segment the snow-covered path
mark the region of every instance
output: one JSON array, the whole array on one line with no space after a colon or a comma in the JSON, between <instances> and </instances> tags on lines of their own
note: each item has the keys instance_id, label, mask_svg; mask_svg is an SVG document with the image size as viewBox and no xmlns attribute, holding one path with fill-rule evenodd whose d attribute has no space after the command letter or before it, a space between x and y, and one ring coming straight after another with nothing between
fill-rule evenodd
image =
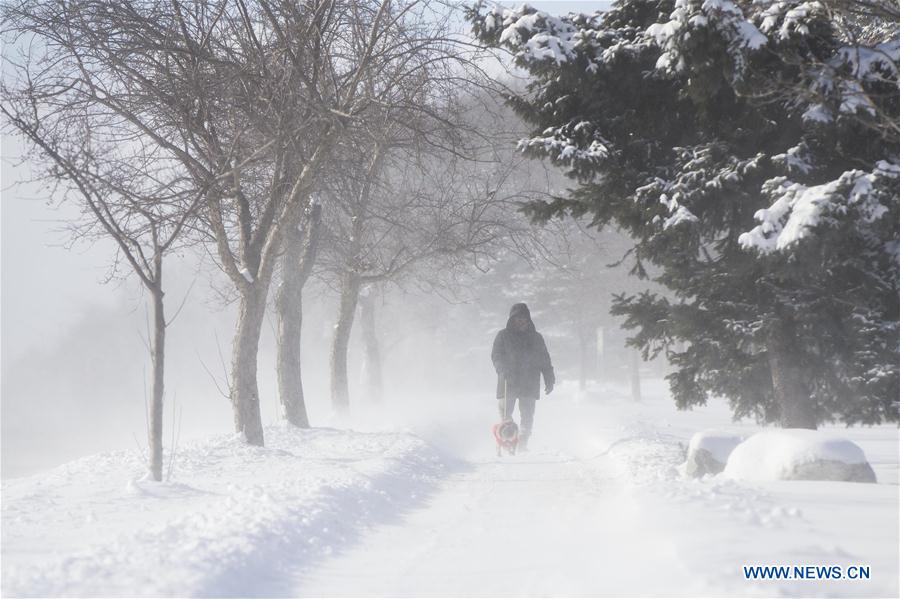
<instances>
[{"instance_id":1,"label":"snow-covered path","mask_svg":"<svg viewBox=\"0 0 900 599\"><path fill-rule=\"evenodd\" d=\"M495 417L492 402L455 399L442 414L430 409L425 427L411 427L441 450L453 467L421 505L400 521L373 527L355 546L299 573L292 591L299 596L406 595L496 596L573 595L626 595L635 593L635 579L642 579L641 593L694 595L701 590L682 564L672 543L649 534L626 489L626 477L604 450L623 435L619 422L604 421L603 406L576 404L570 398L558 394L539 401L531 452L497 459L487 426Z\"/></svg>"},{"instance_id":2,"label":"snow-covered path","mask_svg":"<svg viewBox=\"0 0 900 599\"><path fill-rule=\"evenodd\" d=\"M643 592L665 594L673 588L690 589L690 577L678 567L672 546L635 542L638 514L623 511L622 486L603 457L587 462L561 452L538 451L510 458L469 463L442 482L425 507L410 514L402 523L379 526L350 551L329 560L298 580L297 593L304 596L375 594L380 595L531 595L626 594L633 592L636 570L652 568L658 584L643 585Z\"/></svg>"}]
</instances>

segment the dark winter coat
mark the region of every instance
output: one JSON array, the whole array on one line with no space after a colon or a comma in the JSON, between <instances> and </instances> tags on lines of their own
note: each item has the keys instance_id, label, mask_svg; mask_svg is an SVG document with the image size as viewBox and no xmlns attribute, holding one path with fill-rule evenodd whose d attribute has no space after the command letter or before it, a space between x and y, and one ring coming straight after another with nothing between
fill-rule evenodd
<instances>
[{"instance_id":1,"label":"dark winter coat","mask_svg":"<svg viewBox=\"0 0 900 599\"><path fill-rule=\"evenodd\" d=\"M545 386L552 387L555 383L555 377L549 353L543 338L536 330L527 307L523 302L512 306L506 328L499 331L494 341L491 358L498 375L497 398L504 397L504 385L510 398L521 397L538 399L540 395L540 378L543 374ZM528 325L525 331L516 330L512 323L513 318L520 315L527 317Z\"/></svg>"}]
</instances>

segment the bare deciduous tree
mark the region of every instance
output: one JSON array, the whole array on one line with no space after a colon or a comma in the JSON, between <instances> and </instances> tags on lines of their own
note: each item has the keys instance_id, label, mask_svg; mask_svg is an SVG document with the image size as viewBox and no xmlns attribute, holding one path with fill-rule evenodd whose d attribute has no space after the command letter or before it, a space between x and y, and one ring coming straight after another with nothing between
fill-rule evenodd
<instances>
[{"instance_id":1,"label":"bare deciduous tree","mask_svg":"<svg viewBox=\"0 0 900 599\"><path fill-rule=\"evenodd\" d=\"M322 265L340 294L340 305L332 347L332 405L338 414L349 408L347 357L350 335L361 293L383 284L411 285L438 290L457 285L460 271L491 262L500 248L528 245L533 232L524 217L515 213L516 205L535 191L518 179L521 163L496 156L487 148L473 148L470 157L457 156L445 150L427 151L420 148L376 146L368 153L365 169L351 167L363 162L351 158L347 167L339 170L340 176L327 179L333 185L326 191L326 223ZM363 299L370 381L380 378L370 370L378 367L377 342L373 328L375 302ZM367 390L372 398L380 395L377 385Z\"/></svg>"},{"instance_id":2,"label":"bare deciduous tree","mask_svg":"<svg viewBox=\"0 0 900 599\"><path fill-rule=\"evenodd\" d=\"M451 25L454 13L445 3L433 0L406 0L382 5L385 17L392 25L381 41L369 50L370 67L360 78L360 103L367 108L351 116L344 122L347 132L335 146L337 162L328 169L330 182L323 187L331 190L332 201L349 208L345 215L354 221L345 232L348 237L339 244L351 255L360 255L373 193L387 156L401 148L419 147L452 154L459 145L458 98L484 84L487 79L471 53L480 51L462 41L462 36L454 34ZM360 290L375 274L362 274L358 267L349 267L336 275L341 289L341 305L331 356L333 373L345 373L336 375L333 394L336 408L341 412L346 406L346 368L347 346ZM297 293L294 307L280 305L279 321L295 334L279 336L279 345L290 344L290 348L280 347L279 356L298 356L301 307ZM302 397L298 358L278 361L280 392L284 406ZM299 281L301 250L288 248L282 264L284 280ZM398 255L393 264L376 276L383 277L400 268L404 257ZM405 159L416 158L411 152ZM300 244L299 237L291 243Z\"/></svg>"},{"instance_id":3,"label":"bare deciduous tree","mask_svg":"<svg viewBox=\"0 0 900 599\"><path fill-rule=\"evenodd\" d=\"M162 480L163 456L162 442L164 391L166 320L164 301L163 264L165 255L177 247L202 198L179 168L128 123L99 108L85 109L77 90L69 89L38 48L31 46L24 61L18 62L8 55L5 62L11 77L0 89L0 108L8 123L8 128L26 138L32 146L27 156L52 194L58 193L59 201L79 205L83 217L69 226L73 239L104 237L114 241L118 252L113 267L114 274L123 261L149 293L153 324L150 345L152 365L152 388L148 414L149 469L154 480ZM29 40L23 39L19 41L24 48Z\"/></svg>"},{"instance_id":4,"label":"bare deciduous tree","mask_svg":"<svg viewBox=\"0 0 900 599\"><path fill-rule=\"evenodd\" d=\"M74 0L52 3L24 0L5 6L3 18L9 30L35 37L48 56L47 70L87 111L98 107L127 123L178 163L204 198L198 225L191 230L214 245L219 264L232 283L240 306L233 346L230 384L235 426L252 444L263 444L257 377L257 352L269 285L282 250L284 233L298 227L323 164L345 133L373 113L379 114L393 87L368 85L384 67L425 42L406 32L402 21L424 3L383 0L315 0L299 3L288 0L199 0L191 2L176 0ZM395 80L417 77L417 70L397 68Z\"/></svg>"}]
</instances>

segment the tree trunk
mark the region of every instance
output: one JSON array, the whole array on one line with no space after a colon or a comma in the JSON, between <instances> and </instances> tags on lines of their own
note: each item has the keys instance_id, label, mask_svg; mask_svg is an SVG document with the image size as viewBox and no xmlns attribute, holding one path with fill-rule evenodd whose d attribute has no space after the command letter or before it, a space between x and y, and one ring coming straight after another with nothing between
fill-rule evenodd
<instances>
[{"instance_id":1,"label":"tree trunk","mask_svg":"<svg viewBox=\"0 0 900 599\"><path fill-rule=\"evenodd\" d=\"M793 344L793 333L789 323L781 321L776 324L769 338L768 355L775 397L780 409L780 426L784 428L802 428L815 430L817 426L813 407L806 384L803 379L802 370L797 360L797 352Z\"/></svg>"},{"instance_id":2,"label":"tree trunk","mask_svg":"<svg viewBox=\"0 0 900 599\"><path fill-rule=\"evenodd\" d=\"M608 371L606 351L605 328L599 325L596 329L596 343L597 349L596 370L598 380L605 383L608 376Z\"/></svg>"},{"instance_id":3,"label":"tree trunk","mask_svg":"<svg viewBox=\"0 0 900 599\"><path fill-rule=\"evenodd\" d=\"M588 372L590 368L591 358L589 349L591 337L595 332L590 327L583 324L579 324L578 331L579 355L579 390L584 391L587 385Z\"/></svg>"},{"instance_id":4,"label":"tree trunk","mask_svg":"<svg viewBox=\"0 0 900 599\"><path fill-rule=\"evenodd\" d=\"M149 408L148 439L150 451L150 468L152 476L155 481L162 481L163 455L163 409L164 387L165 341L166 327L161 276L161 262L157 267L156 286L151 289L153 304L154 335L152 346L152 360L153 378L151 403Z\"/></svg>"},{"instance_id":5,"label":"tree trunk","mask_svg":"<svg viewBox=\"0 0 900 599\"><path fill-rule=\"evenodd\" d=\"M258 281L248 286L241 298L239 315L233 347L231 394L236 431L244 434L246 441L251 444L260 446L264 445L257 377L257 365L258 349L265 309L268 282Z\"/></svg>"},{"instance_id":6,"label":"tree trunk","mask_svg":"<svg viewBox=\"0 0 900 599\"><path fill-rule=\"evenodd\" d=\"M305 235L293 227L285 234L285 252L282 259L282 282L276 298L276 307L278 324L277 337L277 361L276 365L280 399L287 422L302 428L308 428L309 424L302 384L301 357L302 305L302 290L310 274L318 243L321 210L319 206L313 205Z\"/></svg>"},{"instance_id":7,"label":"tree trunk","mask_svg":"<svg viewBox=\"0 0 900 599\"><path fill-rule=\"evenodd\" d=\"M360 290L360 278L355 272L342 276L340 308L334 336L331 358L331 384L332 406L335 412L340 415L346 414L349 409L349 398L347 364L349 341Z\"/></svg>"},{"instance_id":8,"label":"tree trunk","mask_svg":"<svg viewBox=\"0 0 900 599\"><path fill-rule=\"evenodd\" d=\"M298 279L297 274L302 248L301 243L288 239L282 262L283 279L276 298L277 324L277 358L276 367L280 399L286 420L293 425L303 428L309 428L309 423L303 394L301 369L302 291L303 282Z\"/></svg>"},{"instance_id":9,"label":"tree trunk","mask_svg":"<svg viewBox=\"0 0 900 599\"><path fill-rule=\"evenodd\" d=\"M631 393L633 401L641 401L642 397L641 392L640 365L641 361L639 353L636 349L630 349L631 357Z\"/></svg>"},{"instance_id":10,"label":"tree trunk","mask_svg":"<svg viewBox=\"0 0 900 599\"><path fill-rule=\"evenodd\" d=\"M362 329L364 339L365 355L364 382L370 403L381 403L383 389L380 351L375 318L375 296L373 288L369 288L360 295L360 313Z\"/></svg>"}]
</instances>

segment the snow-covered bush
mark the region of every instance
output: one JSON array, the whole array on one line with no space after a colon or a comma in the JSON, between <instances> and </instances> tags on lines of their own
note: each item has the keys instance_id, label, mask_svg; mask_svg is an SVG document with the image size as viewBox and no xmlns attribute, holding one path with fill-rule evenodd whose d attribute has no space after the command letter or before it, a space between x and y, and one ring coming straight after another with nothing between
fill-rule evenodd
<instances>
[{"instance_id":1,"label":"snow-covered bush","mask_svg":"<svg viewBox=\"0 0 900 599\"><path fill-rule=\"evenodd\" d=\"M700 477L706 474L717 474L724 469L730 454L743 440L743 436L730 432L712 429L699 432L694 434L689 443L685 462L680 469L683 475L691 477Z\"/></svg>"},{"instance_id":2,"label":"snow-covered bush","mask_svg":"<svg viewBox=\"0 0 900 599\"><path fill-rule=\"evenodd\" d=\"M862 449L850 440L829 435L823 432L800 429L766 430L754 435L736 447L729 456L723 473L727 478L757 481L786 480L823 480L876 483L876 477Z\"/></svg>"}]
</instances>

